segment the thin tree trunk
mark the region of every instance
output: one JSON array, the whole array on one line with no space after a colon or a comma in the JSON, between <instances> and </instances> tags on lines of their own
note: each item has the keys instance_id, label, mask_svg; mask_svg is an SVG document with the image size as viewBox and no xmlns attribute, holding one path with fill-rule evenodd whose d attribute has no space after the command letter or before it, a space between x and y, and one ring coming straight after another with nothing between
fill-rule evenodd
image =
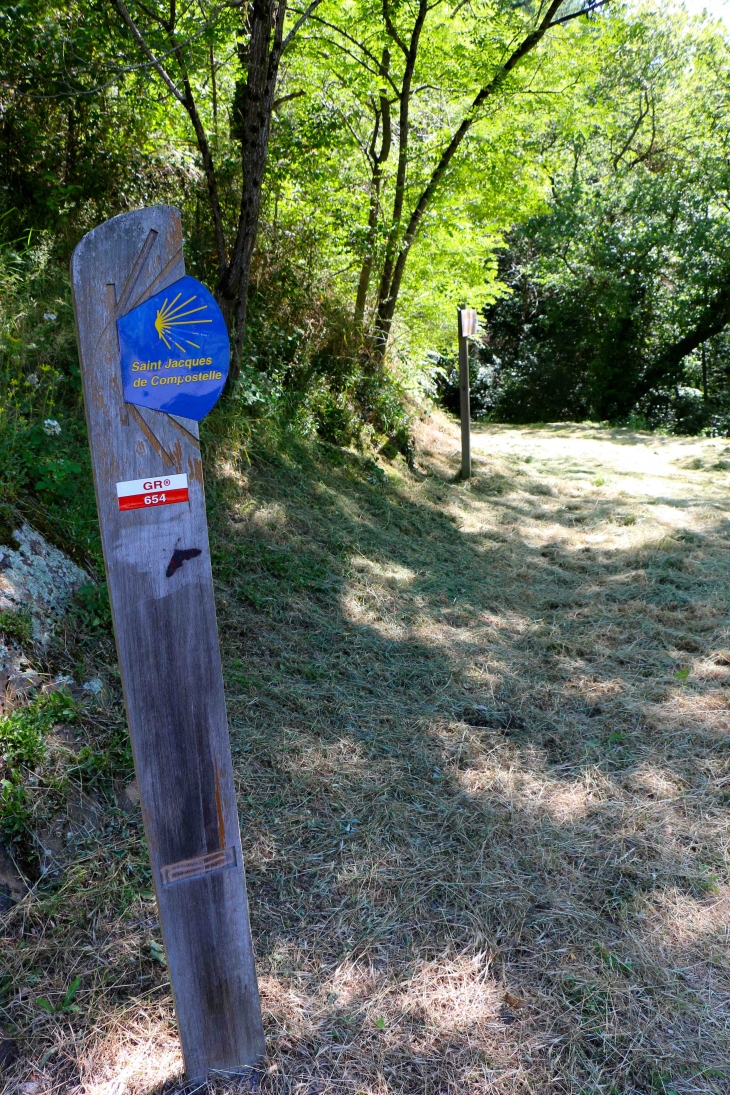
<instances>
[{"instance_id":1,"label":"thin tree trunk","mask_svg":"<svg viewBox=\"0 0 730 1095\"><path fill-rule=\"evenodd\" d=\"M707 403L708 395L707 361L706 358L706 344L702 343L702 375L703 399Z\"/></svg>"},{"instance_id":2,"label":"thin tree trunk","mask_svg":"<svg viewBox=\"0 0 730 1095\"><path fill-rule=\"evenodd\" d=\"M420 0L417 14L408 44L403 41L390 17L388 0L383 1L383 12L387 32L404 54L405 66L399 94L399 147L393 210L378 294L378 318L382 303L390 294L395 258L401 229L407 177L410 125L410 107L411 91L421 33L429 10L428 0ZM376 351L376 358L383 359L387 345L382 343ZM381 343L381 325L376 321L376 342Z\"/></svg>"},{"instance_id":3,"label":"thin tree trunk","mask_svg":"<svg viewBox=\"0 0 730 1095\"><path fill-rule=\"evenodd\" d=\"M217 139L218 133L218 111L217 92L216 69L214 52L214 48L211 41L210 48L210 61L211 79L212 103L214 127L214 131Z\"/></svg>"},{"instance_id":4,"label":"thin tree trunk","mask_svg":"<svg viewBox=\"0 0 730 1095\"><path fill-rule=\"evenodd\" d=\"M374 249L380 200L380 184L381 178L377 163L371 181L371 190L366 243L366 251L360 272L354 312L354 323L357 330L362 330L365 309L374 260Z\"/></svg>"}]
</instances>

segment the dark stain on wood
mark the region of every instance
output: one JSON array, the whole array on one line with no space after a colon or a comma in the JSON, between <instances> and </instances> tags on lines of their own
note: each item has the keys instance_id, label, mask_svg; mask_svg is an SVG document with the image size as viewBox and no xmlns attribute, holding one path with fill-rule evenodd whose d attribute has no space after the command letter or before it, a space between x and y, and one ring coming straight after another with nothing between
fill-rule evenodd
<instances>
[{"instance_id":1,"label":"dark stain on wood","mask_svg":"<svg viewBox=\"0 0 730 1095\"><path fill-rule=\"evenodd\" d=\"M218 832L219 846L221 849L225 847L226 842L225 825L223 813L220 780L217 761L214 760L215 772L215 783L216 807L218 822Z\"/></svg>"}]
</instances>

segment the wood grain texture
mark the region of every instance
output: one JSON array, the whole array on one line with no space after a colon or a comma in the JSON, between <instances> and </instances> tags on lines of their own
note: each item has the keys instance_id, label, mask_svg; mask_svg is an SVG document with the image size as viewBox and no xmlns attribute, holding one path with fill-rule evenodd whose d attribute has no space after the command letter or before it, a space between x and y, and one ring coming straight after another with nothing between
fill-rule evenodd
<instances>
[{"instance_id":1,"label":"wood grain texture","mask_svg":"<svg viewBox=\"0 0 730 1095\"><path fill-rule=\"evenodd\" d=\"M261 1064L265 1049L251 939L213 594L198 427L194 421L126 404L123 399L116 319L184 275L180 216L172 207L156 207L118 216L86 235L73 253L71 272L85 402L103 547L123 688L163 934L188 1079L200 1080L211 1070L236 1071ZM115 483L165 474L187 472L190 502L119 512ZM180 566L169 567L176 550L186 558Z\"/></svg>"}]
</instances>

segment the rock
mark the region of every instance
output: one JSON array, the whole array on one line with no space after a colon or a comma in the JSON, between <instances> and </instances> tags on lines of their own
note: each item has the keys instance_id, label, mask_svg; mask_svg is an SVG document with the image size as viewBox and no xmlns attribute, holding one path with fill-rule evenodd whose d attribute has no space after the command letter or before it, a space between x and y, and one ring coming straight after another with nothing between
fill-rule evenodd
<instances>
[{"instance_id":1,"label":"rock","mask_svg":"<svg viewBox=\"0 0 730 1095\"><path fill-rule=\"evenodd\" d=\"M76 858L78 846L96 837L104 815L103 805L100 801L80 790L75 798L69 800L67 804L66 815L59 814L54 818L47 829L42 829L34 833L34 837L42 876L59 877L67 866Z\"/></svg>"},{"instance_id":2,"label":"rock","mask_svg":"<svg viewBox=\"0 0 730 1095\"><path fill-rule=\"evenodd\" d=\"M17 551L0 545L0 612L25 608L32 616L34 641L43 647L47 646L52 636L53 624L62 616L77 588L89 581L88 575L61 551L51 545L38 533L25 524L13 535L19 546Z\"/></svg>"},{"instance_id":3,"label":"rock","mask_svg":"<svg viewBox=\"0 0 730 1095\"><path fill-rule=\"evenodd\" d=\"M130 813L138 808L140 801L140 793L136 778L125 786L118 787L116 791L116 801L119 808L126 813Z\"/></svg>"},{"instance_id":4,"label":"rock","mask_svg":"<svg viewBox=\"0 0 730 1095\"><path fill-rule=\"evenodd\" d=\"M48 543L43 536L26 524L13 534L18 545L17 549L0 546L0 612L14 613L24 609L31 617L33 642L42 649L48 647L55 625L67 608L73 595L80 586L88 582L88 576L61 551ZM26 695L29 689L40 684L40 678L31 665L19 642L9 636L0 633L0 714L4 708L6 695Z\"/></svg>"},{"instance_id":5,"label":"rock","mask_svg":"<svg viewBox=\"0 0 730 1095\"><path fill-rule=\"evenodd\" d=\"M70 857L67 853L67 849L60 830L60 826L56 824L55 828L34 833L34 838L38 853L40 872L42 876L59 877Z\"/></svg>"},{"instance_id":6,"label":"rock","mask_svg":"<svg viewBox=\"0 0 730 1095\"><path fill-rule=\"evenodd\" d=\"M3 641L0 637L0 716L4 712L7 696L27 695L28 691L39 684L40 676L34 669L19 647L15 643Z\"/></svg>"}]
</instances>

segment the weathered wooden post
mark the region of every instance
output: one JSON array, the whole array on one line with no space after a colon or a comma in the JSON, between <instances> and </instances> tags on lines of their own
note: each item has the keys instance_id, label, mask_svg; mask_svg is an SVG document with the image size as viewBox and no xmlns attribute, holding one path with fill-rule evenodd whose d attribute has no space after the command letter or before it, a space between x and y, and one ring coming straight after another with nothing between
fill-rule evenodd
<instances>
[{"instance_id":1,"label":"weathered wooden post","mask_svg":"<svg viewBox=\"0 0 730 1095\"><path fill-rule=\"evenodd\" d=\"M265 1049L254 963L215 614L200 449L197 424L217 399L227 376L229 348L221 313L205 287L185 275L179 212L171 207L154 207L116 217L84 236L72 258L72 283L82 375L97 502L122 683L162 929L188 1079L201 1081L211 1069L236 1073L261 1064Z\"/></svg>"},{"instance_id":2,"label":"weathered wooden post","mask_svg":"<svg viewBox=\"0 0 730 1095\"><path fill-rule=\"evenodd\" d=\"M461 479L467 479L471 478L470 417L470 399L469 354L468 339L476 336L477 324L477 310L458 308L458 315L460 402L461 436L462 446Z\"/></svg>"}]
</instances>

